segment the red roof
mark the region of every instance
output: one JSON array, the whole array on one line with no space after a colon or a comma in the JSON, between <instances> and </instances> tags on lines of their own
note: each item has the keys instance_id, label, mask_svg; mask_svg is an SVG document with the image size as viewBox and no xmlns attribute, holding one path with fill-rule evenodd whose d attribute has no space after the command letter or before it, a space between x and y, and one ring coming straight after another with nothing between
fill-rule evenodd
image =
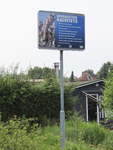
<instances>
[{"instance_id":1,"label":"red roof","mask_svg":"<svg viewBox=\"0 0 113 150\"><path fill-rule=\"evenodd\" d=\"M82 76L75 80L78 81L89 81L98 80L90 75L91 74L86 73L82 75Z\"/></svg>"}]
</instances>

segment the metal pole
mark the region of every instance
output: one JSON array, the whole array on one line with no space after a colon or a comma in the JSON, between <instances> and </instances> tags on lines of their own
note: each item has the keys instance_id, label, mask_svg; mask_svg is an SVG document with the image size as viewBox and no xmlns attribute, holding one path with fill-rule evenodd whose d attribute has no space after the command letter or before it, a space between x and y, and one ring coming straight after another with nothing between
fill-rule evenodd
<instances>
[{"instance_id":1,"label":"metal pole","mask_svg":"<svg viewBox=\"0 0 113 150\"><path fill-rule=\"evenodd\" d=\"M98 103L97 104L97 122L99 125L99 103ZM98 96L97 94L97 102L98 102Z\"/></svg>"},{"instance_id":2,"label":"metal pole","mask_svg":"<svg viewBox=\"0 0 113 150\"><path fill-rule=\"evenodd\" d=\"M89 120L88 115L88 96L86 94L86 120L88 124L88 118Z\"/></svg>"},{"instance_id":3,"label":"metal pole","mask_svg":"<svg viewBox=\"0 0 113 150\"><path fill-rule=\"evenodd\" d=\"M60 87L61 85L60 90L61 90L60 99L61 104L60 119L60 130L61 144L61 148L62 150L65 146L65 119L64 104L64 95L63 80L63 50L60 50L60 81L61 83Z\"/></svg>"}]
</instances>

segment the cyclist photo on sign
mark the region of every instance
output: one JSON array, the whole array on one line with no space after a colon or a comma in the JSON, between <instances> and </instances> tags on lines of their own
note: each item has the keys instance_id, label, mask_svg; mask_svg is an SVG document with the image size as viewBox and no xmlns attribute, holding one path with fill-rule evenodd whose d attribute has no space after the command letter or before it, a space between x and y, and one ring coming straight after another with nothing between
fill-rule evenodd
<instances>
[{"instance_id":1,"label":"cyclist photo on sign","mask_svg":"<svg viewBox=\"0 0 113 150\"><path fill-rule=\"evenodd\" d=\"M55 15L54 13L48 13L48 17L44 20L43 21L43 22L41 21L39 21L39 46L44 47L55 47L55 17L54 19ZM45 21L44 26L43 24L44 21ZM41 19L44 19L42 18L44 17L40 18Z\"/></svg>"},{"instance_id":2,"label":"cyclist photo on sign","mask_svg":"<svg viewBox=\"0 0 113 150\"><path fill-rule=\"evenodd\" d=\"M43 28L43 22L44 21L40 20L38 25L39 29L39 42L41 42L41 36Z\"/></svg>"}]
</instances>

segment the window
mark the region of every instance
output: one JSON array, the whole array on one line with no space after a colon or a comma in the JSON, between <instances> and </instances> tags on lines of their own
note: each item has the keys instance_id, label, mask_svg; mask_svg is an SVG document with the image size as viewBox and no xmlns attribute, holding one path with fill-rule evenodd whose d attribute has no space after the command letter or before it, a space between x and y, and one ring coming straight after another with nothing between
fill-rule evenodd
<instances>
[{"instance_id":1,"label":"window","mask_svg":"<svg viewBox=\"0 0 113 150\"><path fill-rule=\"evenodd\" d=\"M88 76L88 80L90 80L91 82L92 78L91 76L90 76Z\"/></svg>"}]
</instances>

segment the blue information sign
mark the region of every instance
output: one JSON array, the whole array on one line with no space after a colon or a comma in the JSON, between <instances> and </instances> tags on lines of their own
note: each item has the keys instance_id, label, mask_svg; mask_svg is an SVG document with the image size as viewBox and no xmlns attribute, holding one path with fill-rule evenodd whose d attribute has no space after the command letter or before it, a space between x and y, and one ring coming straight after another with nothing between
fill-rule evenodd
<instances>
[{"instance_id":1,"label":"blue information sign","mask_svg":"<svg viewBox=\"0 0 113 150\"><path fill-rule=\"evenodd\" d=\"M44 49L48 49L73 50L84 50L85 48L85 16L82 14L63 13L59 12L40 11L38 13L38 47Z\"/></svg>"}]
</instances>

